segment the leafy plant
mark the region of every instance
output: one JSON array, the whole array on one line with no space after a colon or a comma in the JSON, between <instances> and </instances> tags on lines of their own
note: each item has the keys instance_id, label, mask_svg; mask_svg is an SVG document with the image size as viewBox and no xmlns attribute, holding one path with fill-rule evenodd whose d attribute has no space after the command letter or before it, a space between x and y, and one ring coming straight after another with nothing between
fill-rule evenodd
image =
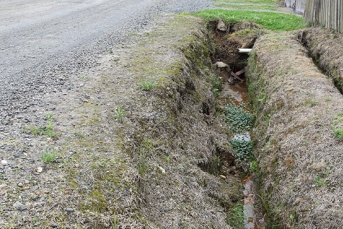
<instances>
[{"instance_id":1,"label":"leafy plant","mask_svg":"<svg viewBox=\"0 0 343 229\"><path fill-rule=\"evenodd\" d=\"M230 129L234 132L239 133L243 132L252 128L253 124L253 117L251 114L247 113L243 110L243 108L230 104L225 109L225 121L229 123L230 123Z\"/></svg>"},{"instance_id":2,"label":"leafy plant","mask_svg":"<svg viewBox=\"0 0 343 229\"><path fill-rule=\"evenodd\" d=\"M230 142L236 154L239 159L244 160L251 158L253 149L253 146L251 141L249 141L238 139L232 139Z\"/></svg>"},{"instance_id":3,"label":"leafy plant","mask_svg":"<svg viewBox=\"0 0 343 229\"><path fill-rule=\"evenodd\" d=\"M57 154L55 152L48 150L47 150L41 155L40 159L45 163L49 163L55 161L57 157Z\"/></svg>"}]
</instances>

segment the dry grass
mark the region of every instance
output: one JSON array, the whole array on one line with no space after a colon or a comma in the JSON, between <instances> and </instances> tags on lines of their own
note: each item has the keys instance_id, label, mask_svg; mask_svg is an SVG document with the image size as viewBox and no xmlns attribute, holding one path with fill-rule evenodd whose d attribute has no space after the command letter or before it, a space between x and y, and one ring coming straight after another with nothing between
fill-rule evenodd
<instances>
[{"instance_id":1,"label":"dry grass","mask_svg":"<svg viewBox=\"0 0 343 229\"><path fill-rule=\"evenodd\" d=\"M269 212L274 219L274 227L281 228L340 228L343 224L343 211L341 205L343 201L342 192L343 176L343 143L334 137L333 124L338 128L343 124L335 121L343 109L343 98L330 79L321 72L307 55L307 51L296 38L295 34L283 33L265 35L257 41L249 60L249 83L250 95L254 101L257 117L254 135L258 141L256 153L261 167L262 188L265 200L269 203Z\"/></svg>"}]
</instances>

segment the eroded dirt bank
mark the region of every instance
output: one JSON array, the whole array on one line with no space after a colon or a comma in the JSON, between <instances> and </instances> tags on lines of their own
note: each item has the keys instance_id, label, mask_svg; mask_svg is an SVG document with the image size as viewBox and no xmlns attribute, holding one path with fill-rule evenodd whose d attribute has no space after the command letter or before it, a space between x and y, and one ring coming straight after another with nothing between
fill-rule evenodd
<instances>
[{"instance_id":1,"label":"eroded dirt bank","mask_svg":"<svg viewBox=\"0 0 343 229\"><path fill-rule=\"evenodd\" d=\"M242 183L235 170L230 170L228 166L235 166L233 152L227 136L227 125L216 117L213 89L218 79L213 73L210 55L214 48L205 28L205 23L197 18L179 15L166 17L146 32L132 35L130 41L116 46L99 61L99 67L72 78L73 93L66 91L46 95L47 102L56 106L54 110L41 113L41 125L23 122L20 126L23 136L30 141L30 147L25 147L21 156L9 156L2 159L0 191L1 199L0 228L188 228L229 228L228 215L233 206L243 200ZM20 140L9 139L5 149L21 149Z\"/></svg>"},{"instance_id":2,"label":"eroded dirt bank","mask_svg":"<svg viewBox=\"0 0 343 229\"><path fill-rule=\"evenodd\" d=\"M248 65L249 77L249 92L253 101L256 117L254 135L256 156L260 164L261 186L262 200L267 203L266 210L272 219L269 225L278 228L340 228L343 224L342 196L343 146L342 136L343 118L343 97L337 89L330 78L322 73L308 56L308 52L298 39L298 34L292 33L277 34L271 33L258 39L250 56ZM337 48L331 47L332 43L328 41L321 44L327 46L319 48L322 56L342 56ZM319 58L322 67L329 66L328 58ZM315 52L315 47L311 52Z\"/></svg>"}]
</instances>

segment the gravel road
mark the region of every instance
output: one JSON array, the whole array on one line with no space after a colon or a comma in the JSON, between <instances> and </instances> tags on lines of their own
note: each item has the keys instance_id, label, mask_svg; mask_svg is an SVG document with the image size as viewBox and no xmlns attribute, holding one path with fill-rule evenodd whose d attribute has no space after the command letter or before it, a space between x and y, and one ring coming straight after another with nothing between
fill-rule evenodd
<instances>
[{"instance_id":1,"label":"gravel road","mask_svg":"<svg viewBox=\"0 0 343 229\"><path fill-rule=\"evenodd\" d=\"M34 106L46 107L50 105L44 103L44 94L64 90L73 90L69 81L71 75L76 75L97 65L97 60L101 54L108 52L113 44L123 41L131 32L138 31L151 21L166 12L194 11L209 7L211 0L205 0L196 1L190 0L139 0L64 0L60 1L42 0L2 0L0 4L0 117L0 132L12 125L19 116L30 122L30 113Z\"/></svg>"}]
</instances>

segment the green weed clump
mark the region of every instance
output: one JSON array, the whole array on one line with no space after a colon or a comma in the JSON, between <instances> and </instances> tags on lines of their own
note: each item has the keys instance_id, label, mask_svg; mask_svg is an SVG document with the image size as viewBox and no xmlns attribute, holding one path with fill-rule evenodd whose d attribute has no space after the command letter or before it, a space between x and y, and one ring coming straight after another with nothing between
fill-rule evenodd
<instances>
[{"instance_id":1,"label":"green weed clump","mask_svg":"<svg viewBox=\"0 0 343 229\"><path fill-rule=\"evenodd\" d=\"M244 226L244 207L242 203L238 203L234 205L232 209L231 208L227 215L227 220L229 225L234 228L243 228Z\"/></svg>"},{"instance_id":2,"label":"green weed clump","mask_svg":"<svg viewBox=\"0 0 343 229\"><path fill-rule=\"evenodd\" d=\"M54 152L50 150L46 150L41 156L40 158L42 162L46 163L50 163L55 161L57 157L57 154Z\"/></svg>"},{"instance_id":3,"label":"green weed clump","mask_svg":"<svg viewBox=\"0 0 343 229\"><path fill-rule=\"evenodd\" d=\"M226 106L225 111L225 121L229 123L230 125L230 130L236 133L241 133L246 131L252 128L253 124L253 115L250 114L244 111L243 108L231 104Z\"/></svg>"},{"instance_id":4,"label":"green weed clump","mask_svg":"<svg viewBox=\"0 0 343 229\"><path fill-rule=\"evenodd\" d=\"M145 81L140 83L140 88L144 91L150 91L157 85L156 82L152 81Z\"/></svg>"},{"instance_id":5,"label":"green weed clump","mask_svg":"<svg viewBox=\"0 0 343 229\"><path fill-rule=\"evenodd\" d=\"M28 130L31 134L36 135L43 135L47 136L51 138L56 138L57 136L56 132L54 131L53 120L57 118L53 115L54 114L49 113L45 115L46 120L46 125L44 126L34 127L36 126L30 126Z\"/></svg>"},{"instance_id":6,"label":"green weed clump","mask_svg":"<svg viewBox=\"0 0 343 229\"><path fill-rule=\"evenodd\" d=\"M195 15L209 20L216 20L220 18L224 20L225 22L230 23L238 22L243 21L248 21L253 22L262 26L263 28L275 31L288 31L300 29L305 27L303 20L303 18L296 15L272 12L264 12L241 10L234 10L212 9L208 9L195 13Z\"/></svg>"}]
</instances>

